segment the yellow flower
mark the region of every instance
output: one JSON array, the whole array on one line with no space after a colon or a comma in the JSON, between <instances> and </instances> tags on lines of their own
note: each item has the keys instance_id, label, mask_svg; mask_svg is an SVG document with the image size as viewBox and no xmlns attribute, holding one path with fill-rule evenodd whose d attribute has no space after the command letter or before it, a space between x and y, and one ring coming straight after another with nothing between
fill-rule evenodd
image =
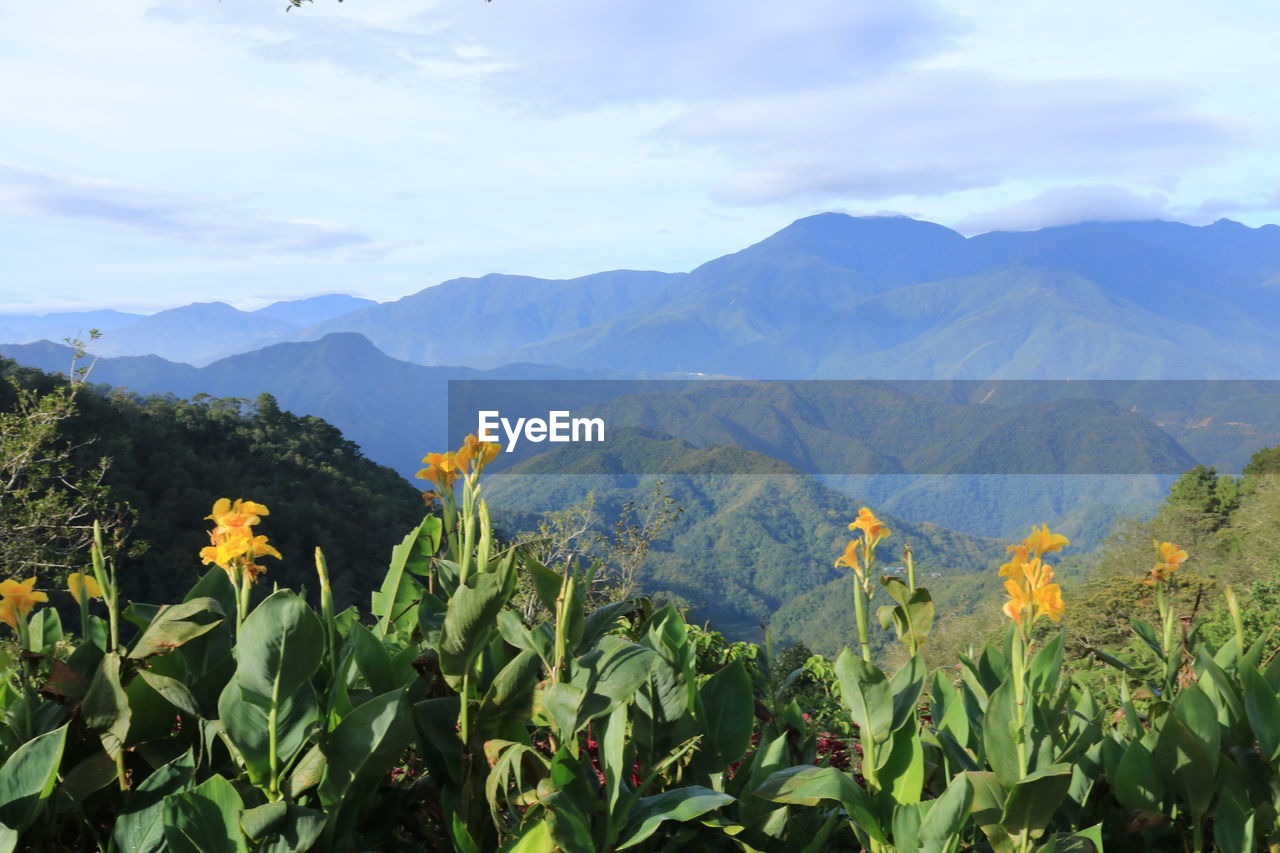
<instances>
[{"instance_id":1,"label":"yellow flower","mask_svg":"<svg viewBox=\"0 0 1280 853\"><path fill-rule=\"evenodd\" d=\"M1059 549L1069 544L1065 536L1053 534L1045 527L1036 528L1020 545L1007 546L1007 551L1012 554L1011 559L1000 567L999 575L1006 578L1004 584L1009 600L1004 603L1002 612L1021 627L1025 618L1031 625L1043 617L1059 622L1065 611L1060 585L1053 583L1054 568L1041 560L1041 554Z\"/></svg>"},{"instance_id":2,"label":"yellow flower","mask_svg":"<svg viewBox=\"0 0 1280 853\"><path fill-rule=\"evenodd\" d=\"M1047 525L1034 527L1031 534L1022 543L1037 555L1042 555L1056 551L1070 544L1069 540L1066 536L1051 533Z\"/></svg>"},{"instance_id":3,"label":"yellow flower","mask_svg":"<svg viewBox=\"0 0 1280 853\"><path fill-rule=\"evenodd\" d=\"M33 590L37 578L32 577L20 582L10 579L0 582L0 594L19 615L26 617L33 610L36 604L48 601L48 596L43 592Z\"/></svg>"},{"instance_id":4,"label":"yellow flower","mask_svg":"<svg viewBox=\"0 0 1280 853\"><path fill-rule=\"evenodd\" d=\"M103 595L99 584L94 576L76 572L69 575L67 581L69 591L78 604L82 604L86 598L90 599L95 598L101 599Z\"/></svg>"},{"instance_id":5,"label":"yellow flower","mask_svg":"<svg viewBox=\"0 0 1280 853\"><path fill-rule=\"evenodd\" d=\"M9 625L12 630L18 631L18 627L17 614L12 604L6 600L0 600L0 620Z\"/></svg>"},{"instance_id":6,"label":"yellow flower","mask_svg":"<svg viewBox=\"0 0 1280 853\"><path fill-rule=\"evenodd\" d=\"M453 453L455 463L461 472L466 473L469 465L474 462L475 471L479 472L493 460L501 450L501 445L495 442L489 442L481 441L475 434L466 436L461 447Z\"/></svg>"},{"instance_id":7,"label":"yellow flower","mask_svg":"<svg viewBox=\"0 0 1280 853\"><path fill-rule=\"evenodd\" d=\"M1047 584L1036 589L1033 594L1034 602L1037 609L1037 618L1041 615L1047 616L1053 621L1060 621L1065 610L1065 606L1061 594L1061 587L1057 584Z\"/></svg>"},{"instance_id":8,"label":"yellow flower","mask_svg":"<svg viewBox=\"0 0 1280 853\"><path fill-rule=\"evenodd\" d=\"M874 550L879 541L891 535L890 530L878 520L869 508L864 507L859 510L858 518L848 526L849 530L862 530L867 546Z\"/></svg>"},{"instance_id":9,"label":"yellow flower","mask_svg":"<svg viewBox=\"0 0 1280 853\"><path fill-rule=\"evenodd\" d=\"M1013 554L1009 561L1002 565L999 570L999 575L1003 577L1016 578L1023 575L1023 566L1031 560L1029 547L1025 544L1006 546L1006 551Z\"/></svg>"},{"instance_id":10,"label":"yellow flower","mask_svg":"<svg viewBox=\"0 0 1280 853\"><path fill-rule=\"evenodd\" d=\"M235 582L242 575L252 584L266 569L254 561L263 556L270 556L280 559L281 555L277 549L269 543L268 537L262 534L254 535L252 527L259 522L259 517L267 514L267 507L253 502L238 500L233 504L228 499L222 499L215 504L213 513L206 518L214 521L216 525L209 533L211 544L200 550L200 555L203 564L217 563Z\"/></svg>"},{"instance_id":11,"label":"yellow flower","mask_svg":"<svg viewBox=\"0 0 1280 853\"><path fill-rule=\"evenodd\" d=\"M451 489L454 484L461 469L453 452L445 453L430 453L425 456L422 461L427 467L419 471L416 476L433 483L442 490Z\"/></svg>"},{"instance_id":12,"label":"yellow flower","mask_svg":"<svg viewBox=\"0 0 1280 853\"><path fill-rule=\"evenodd\" d=\"M1167 580L1188 558L1188 553L1172 542L1161 542L1153 539L1153 545L1157 554L1158 561L1143 580L1144 585L1152 585L1157 582Z\"/></svg>"},{"instance_id":13,"label":"yellow flower","mask_svg":"<svg viewBox=\"0 0 1280 853\"><path fill-rule=\"evenodd\" d=\"M1003 606L1004 613L1017 624L1021 624L1024 613L1032 607L1033 602L1032 598L1021 584L1013 580L1005 580L1005 587L1010 599Z\"/></svg>"},{"instance_id":14,"label":"yellow flower","mask_svg":"<svg viewBox=\"0 0 1280 853\"><path fill-rule=\"evenodd\" d=\"M857 548L858 544L857 540L851 540L847 545L842 556L835 561L834 566L838 568L845 567L852 569L857 576L861 578L863 574L857 555Z\"/></svg>"},{"instance_id":15,"label":"yellow flower","mask_svg":"<svg viewBox=\"0 0 1280 853\"><path fill-rule=\"evenodd\" d=\"M215 502L212 512L206 519L214 521L216 526L222 528L237 528L250 526L258 524L261 516L269 515L269 511L266 506L254 502L237 499L234 503L225 497Z\"/></svg>"}]
</instances>

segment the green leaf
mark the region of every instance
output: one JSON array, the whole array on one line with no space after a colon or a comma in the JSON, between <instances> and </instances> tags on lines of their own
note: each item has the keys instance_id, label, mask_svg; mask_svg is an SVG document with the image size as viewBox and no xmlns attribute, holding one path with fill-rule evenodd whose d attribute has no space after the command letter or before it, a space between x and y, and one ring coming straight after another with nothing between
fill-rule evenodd
<instances>
[{"instance_id":1,"label":"green leaf","mask_svg":"<svg viewBox=\"0 0 1280 853\"><path fill-rule=\"evenodd\" d=\"M1013 853L1015 846L1013 840L1001 823L1006 799L1006 793L996 774L988 771L972 771L964 774L969 780L973 788L972 811L974 821L985 834L995 853Z\"/></svg>"},{"instance_id":2,"label":"green leaf","mask_svg":"<svg viewBox=\"0 0 1280 853\"><path fill-rule=\"evenodd\" d=\"M1141 740L1132 740L1125 749L1111 781L1116 798L1122 805L1133 811L1159 811L1165 793L1160 771L1154 757Z\"/></svg>"},{"instance_id":3,"label":"green leaf","mask_svg":"<svg viewBox=\"0 0 1280 853\"><path fill-rule=\"evenodd\" d=\"M410 742L414 734L408 706L403 691L396 690L375 698L354 709L330 734L324 745L325 756L327 760L324 777L319 787L319 799L329 815L325 833L330 842L341 832L354 827L357 815L365 802L377 792L378 785L399 758L401 752Z\"/></svg>"},{"instance_id":4,"label":"green leaf","mask_svg":"<svg viewBox=\"0 0 1280 853\"><path fill-rule=\"evenodd\" d=\"M21 830L29 826L37 818L44 803L51 796L57 781L57 772L62 759L67 730L66 725L38 736L22 744L0 765L0 823L15 830Z\"/></svg>"},{"instance_id":5,"label":"green leaf","mask_svg":"<svg viewBox=\"0 0 1280 853\"><path fill-rule=\"evenodd\" d=\"M258 853L305 853L313 848L325 825L324 813L295 804L276 801L244 811L241 816L241 827L249 838L259 842Z\"/></svg>"},{"instance_id":6,"label":"green leaf","mask_svg":"<svg viewBox=\"0 0 1280 853\"><path fill-rule=\"evenodd\" d=\"M989 697L985 714L982 721L983 747L988 763L998 776L1002 785L1007 788L1012 787L1021 777L1016 744L1013 729L1016 724L1016 709L1015 688L1012 681L1004 681Z\"/></svg>"},{"instance_id":7,"label":"green leaf","mask_svg":"<svg viewBox=\"0 0 1280 853\"><path fill-rule=\"evenodd\" d=\"M90 686L82 705L82 711L87 726L98 734L105 750L113 759L118 757L127 740L132 715L128 699L120 680L121 660L119 653L114 652L104 656Z\"/></svg>"},{"instance_id":8,"label":"green leaf","mask_svg":"<svg viewBox=\"0 0 1280 853\"><path fill-rule=\"evenodd\" d=\"M754 720L754 697L750 677L742 661L734 661L707 679L699 691L708 741L719 755L721 767L726 767L741 760L750 744Z\"/></svg>"},{"instance_id":9,"label":"green leaf","mask_svg":"<svg viewBox=\"0 0 1280 853\"><path fill-rule=\"evenodd\" d=\"M514 722L526 719L532 712L534 690L541 672L541 661L535 653L526 650L519 653L507 663L490 684L482 699L477 718L477 724L483 733L492 736L502 731L504 727Z\"/></svg>"},{"instance_id":10,"label":"green leaf","mask_svg":"<svg viewBox=\"0 0 1280 853\"><path fill-rule=\"evenodd\" d=\"M535 592L540 602L547 611L555 614L556 608L556 601L559 596L563 581L563 577L558 573L540 563L533 555L526 553L522 555L522 563L527 572L533 584Z\"/></svg>"},{"instance_id":11,"label":"green leaf","mask_svg":"<svg viewBox=\"0 0 1280 853\"><path fill-rule=\"evenodd\" d=\"M164 797L189 789L194 780L195 766L193 753L189 750L180 757L162 766L152 773L136 788L126 794L121 811L115 820L111 838L116 848L131 853L156 853L164 844Z\"/></svg>"},{"instance_id":12,"label":"green leaf","mask_svg":"<svg viewBox=\"0 0 1280 853\"><path fill-rule=\"evenodd\" d=\"M475 575L464 585L460 585L450 598L440 636L439 655L441 671L454 689L461 683L461 676L468 671L494 634L498 614L505 604L510 594L506 578L497 572Z\"/></svg>"},{"instance_id":13,"label":"green leaf","mask_svg":"<svg viewBox=\"0 0 1280 853\"><path fill-rule=\"evenodd\" d=\"M379 695L395 689L401 686L397 681L391 656L378 638L363 625L357 624L352 626L348 639L357 668L374 694Z\"/></svg>"},{"instance_id":14,"label":"green leaf","mask_svg":"<svg viewBox=\"0 0 1280 853\"><path fill-rule=\"evenodd\" d=\"M277 781L271 777L270 743L273 732L276 738L277 772L281 772L305 745L320 717L320 706L314 690L308 682L287 695L274 707L275 711L248 700L236 677L229 682L220 697L218 709L224 732L244 760L251 780L256 785L267 788Z\"/></svg>"},{"instance_id":15,"label":"green leaf","mask_svg":"<svg viewBox=\"0 0 1280 853\"><path fill-rule=\"evenodd\" d=\"M967 776L963 773L955 775L938 798L931 801L919 831L919 839L924 850L939 851L951 849L952 843L961 832L969 818L973 800L973 787Z\"/></svg>"},{"instance_id":16,"label":"green leaf","mask_svg":"<svg viewBox=\"0 0 1280 853\"><path fill-rule=\"evenodd\" d=\"M251 612L242 625L237 646L237 680L247 700L269 707L280 702L310 679L322 662L326 643L324 630L319 620L303 599L290 590L280 590L267 598Z\"/></svg>"},{"instance_id":17,"label":"green leaf","mask_svg":"<svg viewBox=\"0 0 1280 853\"><path fill-rule=\"evenodd\" d=\"M842 804L853 822L862 827L878 842L883 843L888 840L870 795L855 782L852 775L834 768L805 765L780 770L769 775L754 791L754 795L773 802L809 806L817 805L823 801L832 801Z\"/></svg>"},{"instance_id":18,"label":"green leaf","mask_svg":"<svg viewBox=\"0 0 1280 853\"><path fill-rule=\"evenodd\" d=\"M374 633L383 638L389 633L402 633L411 631L418 622L418 612L414 602L422 597L422 585L412 576L428 574L430 561L438 548L442 522L436 515L429 515L393 549L391 561L380 589L372 594L371 614L379 620Z\"/></svg>"},{"instance_id":19,"label":"green leaf","mask_svg":"<svg viewBox=\"0 0 1280 853\"><path fill-rule=\"evenodd\" d=\"M893 713L889 731L895 732L910 722L915 722L915 714L923 688L926 673L924 663L919 655L915 655L894 674L889 684L893 697Z\"/></svg>"},{"instance_id":20,"label":"green leaf","mask_svg":"<svg viewBox=\"0 0 1280 853\"><path fill-rule=\"evenodd\" d=\"M1214 838L1217 848L1222 851L1239 851L1246 853L1257 849L1254 836L1256 814L1253 808L1241 803L1228 788L1223 791L1215 810L1214 829Z\"/></svg>"},{"instance_id":21,"label":"green leaf","mask_svg":"<svg viewBox=\"0 0 1280 853\"><path fill-rule=\"evenodd\" d=\"M1280 699L1269 683L1254 669L1245 669L1242 676L1245 690L1245 710L1251 727L1264 756L1273 763L1280 759Z\"/></svg>"},{"instance_id":22,"label":"green leaf","mask_svg":"<svg viewBox=\"0 0 1280 853\"><path fill-rule=\"evenodd\" d=\"M1059 681L1064 655L1064 645L1065 631L1060 629L1033 658L1028 668L1029 686L1034 693L1049 693L1055 688Z\"/></svg>"},{"instance_id":23,"label":"green leaf","mask_svg":"<svg viewBox=\"0 0 1280 853\"><path fill-rule=\"evenodd\" d=\"M181 712L197 717L201 715L200 708L189 688L183 683L173 678L145 669L140 669L137 674L155 691Z\"/></svg>"},{"instance_id":24,"label":"green leaf","mask_svg":"<svg viewBox=\"0 0 1280 853\"><path fill-rule=\"evenodd\" d=\"M853 721L861 730L861 736L873 738L877 743L884 742L889 736L894 715L892 696L888 680L880 669L846 649L837 658L835 670L844 703L851 713Z\"/></svg>"},{"instance_id":25,"label":"green leaf","mask_svg":"<svg viewBox=\"0 0 1280 853\"><path fill-rule=\"evenodd\" d=\"M550 824L547 820L541 820L519 837L516 843L506 850L506 853L547 853L547 851L554 850L554 844L552 840Z\"/></svg>"},{"instance_id":26,"label":"green leaf","mask_svg":"<svg viewBox=\"0 0 1280 853\"><path fill-rule=\"evenodd\" d=\"M649 838L663 822L670 820L688 821L733 802L734 797L698 785L670 790L653 796L641 798L632 809L620 837L617 849L621 850L637 845Z\"/></svg>"},{"instance_id":27,"label":"green leaf","mask_svg":"<svg viewBox=\"0 0 1280 853\"><path fill-rule=\"evenodd\" d=\"M165 841L171 853L249 853L249 848L239 823L239 816L243 808L243 802L230 781L216 774L189 791L172 794L163 801L164 833Z\"/></svg>"},{"instance_id":28,"label":"green leaf","mask_svg":"<svg viewBox=\"0 0 1280 853\"><path fill-rule=\"evenodd\" d=\"M886 788L896 803L913 804L920 801L925 771L922 741L915 727L905 726L893 733L886 749L881 752L877 776L886 782Z\"/></svg>"},{"instance_id":29,"label":"green leaf","mask_svg":"<svg viewBox=\"0 0 1280 853\"><path fill-rule=\"evenodd\" d=\"M190 640L216 628L226 618L221 606L214 598L201 597L176 605L166 605L160 609L134 645L128 657L137 660L160 654L165 654L183 645Z\"/></svg>"},{"instance_id":30,"label":"green leaf","mask_svg":"<svg viewBox=\"0 0 1280 853\"><path fill-rule=\"evenodd\" d=\"M1071 782L1071 767L1067 765L1053 765L1033 772L1012 786L1005 803L1000 823L1010 835L1037 837L1042 833L1065 796Z\"/></svg>"}]
</instances>

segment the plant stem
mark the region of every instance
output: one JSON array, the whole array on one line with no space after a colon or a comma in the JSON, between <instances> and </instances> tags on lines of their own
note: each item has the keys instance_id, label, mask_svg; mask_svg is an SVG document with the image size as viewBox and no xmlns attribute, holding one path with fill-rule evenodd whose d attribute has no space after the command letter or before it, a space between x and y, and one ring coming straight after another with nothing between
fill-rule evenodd
<instances>
[{"instance_id":1,"label":"plant stem","mask_svg":"<svg viewBox=\"0 0 1280 853\"><path fill-rule=\"evenodd\" d=\"M862 658L867 662L871 662L871 655L867 622L865 590L859 578L855 573L854 580L854 599L855 615L857 626L858 636Z\"/></svg>"}]
</instances>

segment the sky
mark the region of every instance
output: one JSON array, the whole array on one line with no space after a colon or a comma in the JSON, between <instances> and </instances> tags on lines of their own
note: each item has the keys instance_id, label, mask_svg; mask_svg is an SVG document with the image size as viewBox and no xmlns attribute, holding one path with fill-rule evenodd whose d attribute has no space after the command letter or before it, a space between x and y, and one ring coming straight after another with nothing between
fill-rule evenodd
<instances>
[{"instance_id":1,"label":"sky","mask_svg":"<svg viewBox=\"0 0 1280 853\"><path fill-rule=\"evenodd\" d=\"M278 300L338 291L388 301L454 277L502 272L565 278L618 267L680 271L762 239L797 218L824 210L923 217L968 234L1097 220L1166 218L1201 224L1226 216L1253 226L1280 221L1280 114L1274 107L1280 8L1271 0L1211 4L1183 1L924 0L321 0L290 10L285 0L64 0L0 4L0 303L0 314L107 308L145 311L215 299L251 309Z\"/></svg>"}]
</instances>

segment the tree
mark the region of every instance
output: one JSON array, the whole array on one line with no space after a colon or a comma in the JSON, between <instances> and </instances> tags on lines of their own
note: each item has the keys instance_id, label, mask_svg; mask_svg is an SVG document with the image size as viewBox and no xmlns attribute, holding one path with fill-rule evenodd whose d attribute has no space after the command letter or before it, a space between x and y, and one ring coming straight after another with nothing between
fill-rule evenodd
<instances>
[{"instance_id":1,"label":"tree","mask_svg":"<svg viewBox=\"0 0 1280 853\"><path fill-rule=\"evenodd\" d=\"M77 414L78 397L87 381L92 366L80 364L85 352L81 341L69 340L75 351L68 378L62 379L19 368L11 360L0 360L0 574L7 576L52 576L87 565L94 521L101 523L114 550L123 542L130 520L129 508L113 503L104 480L111 460L100 456L92 466L79 466L74 459L87 444L76 444L67 438L65 428Z\"/></svg>"}]
</instances>

